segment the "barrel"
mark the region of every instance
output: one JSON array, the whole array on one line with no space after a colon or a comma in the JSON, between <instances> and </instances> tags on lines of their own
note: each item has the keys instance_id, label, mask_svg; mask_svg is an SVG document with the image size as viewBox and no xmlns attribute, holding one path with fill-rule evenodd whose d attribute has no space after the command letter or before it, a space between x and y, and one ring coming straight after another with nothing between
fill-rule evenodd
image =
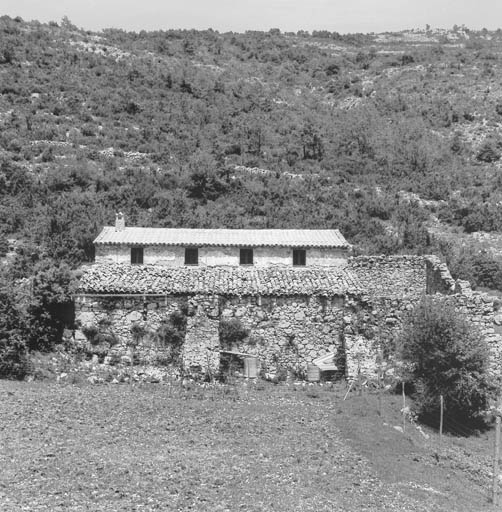
<instances>
[{"instance_id":1,"label":"barrel","mask_svg":"<svg viewBox=\"0 0 502 512\"><path fill-rule=\"evenodd\" d=\"M257 358L255 357L245 357L244 360L244 376L247 378L256 378L257 376Z\"/></svg>"},{"instance_id":2,"label":"barrel","mask_svg":"<svg viewBox=\"0 0 502 512\"><path fill-rule=\"evenodd\" d=\"M319 382L320 380L320 368L317 366L312 364L308 364L310 365L307 365L307 381L310 382Z\"/></svg>"}]
</instances>

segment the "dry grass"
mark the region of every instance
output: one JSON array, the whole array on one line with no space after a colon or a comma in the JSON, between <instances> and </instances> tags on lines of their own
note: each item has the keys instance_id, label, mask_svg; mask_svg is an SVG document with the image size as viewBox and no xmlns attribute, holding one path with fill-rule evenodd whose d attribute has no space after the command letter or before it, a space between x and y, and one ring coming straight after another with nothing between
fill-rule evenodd
<instances>
[{"instance_id":1,"label":"dry grass","mask_svg":"<svg viewBox=\"0 0 502 512\"><path fill-rule=\"evenodd\" d=\"M255 511L370 511L374 510L419 511L466 511L489 510L486 484L456 465L456 459L447 451L491 450L491 439L460 440L448 439L439 461L434 456L433 439L422 442L420 433L411 427L403 435L392 428L399 420L399 403L396 397L385 397L383 417L378 416L375 396L351 396L343 403L343 389L310 388L260 385L260 389L239 386L210 389L174 390L166 385L65 385L0 381L1 476L0 481L1 511L107 511L140 510Z\"/></svg>"}]
</instances>

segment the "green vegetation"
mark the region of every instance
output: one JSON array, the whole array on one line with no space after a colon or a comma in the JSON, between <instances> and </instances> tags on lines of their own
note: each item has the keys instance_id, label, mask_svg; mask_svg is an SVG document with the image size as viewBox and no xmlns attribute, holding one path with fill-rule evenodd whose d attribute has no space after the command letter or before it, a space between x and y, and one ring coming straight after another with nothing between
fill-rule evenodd
<instances>
[{"instance_id":1,"label":"green vegetation","mask_svg":"<svg viewBox=\"0 0 502 512\"><path fill-rule=\"evenodd\" d=\"M440 396L444 396L445 410L452 419L463 424L483 424L484 416L490 405L490 399L494 399L495 387L487 372L488 366L489 350L481 334L469 323L444 299L426 297L417 306L409 318L402 335L402 360L409 365L411 381L415 389L414 395L417 411L422 420L437 426L439 422Z\"/></svg>"},{"instance_id":2,"label":"green vegetation","mask_svg":"<svg viewBox=\"0 0 502 512\"><path fill-rule=\"evenodd\" d=\"M226 348L228 350L232 350L233 345L242 341L249 336L250 330L245 327L238 318L231 318L233 319L222 320L219 324L219 335L221 346Z\"/></svg>"},{"instance_id":3,"label":"green vegetation","mask_svg":"<svg viewBox=\"0 0 502 512\"><path fill-rule=\"evenodd\" d=\"M15 287L10 277L0 273L0 377L12 377L23 378L29 370L27 356L29 350L49 351L54 349L55 345L62 342L64 326L70 324L72 320L72 312L70 295L73 289L73 279L69 269L65 265L57 266L52 262L44 260L33 267L34 275L30 278L17 280Z\"/></svg>"}]
</instances>

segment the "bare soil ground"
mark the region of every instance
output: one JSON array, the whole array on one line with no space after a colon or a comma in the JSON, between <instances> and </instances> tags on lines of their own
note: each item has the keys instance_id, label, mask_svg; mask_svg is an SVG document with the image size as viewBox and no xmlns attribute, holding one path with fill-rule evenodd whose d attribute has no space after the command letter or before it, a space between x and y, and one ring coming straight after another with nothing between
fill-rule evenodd
<instances>
[{"instance_id":1,"label":"bare soil ground","mask_svg":"<svg viewBox=\"0 0 502 512\"><path fill-rule=\"evenodd\" d=\"M438 452L434 435L427 440L411 425L402 434L393 427L400 424L398 396L385 396L380 417L375 396L351 396L344 402L341 388L266 385L186 389L165 385L70 385L0 381L0 508L2 512L21 511L147 511L159 510L236 511L478 511L491 509L488 499L489 476L486 472L492 445L491 433L470 439L447 437Z\"/></svg>"}]
</instances>

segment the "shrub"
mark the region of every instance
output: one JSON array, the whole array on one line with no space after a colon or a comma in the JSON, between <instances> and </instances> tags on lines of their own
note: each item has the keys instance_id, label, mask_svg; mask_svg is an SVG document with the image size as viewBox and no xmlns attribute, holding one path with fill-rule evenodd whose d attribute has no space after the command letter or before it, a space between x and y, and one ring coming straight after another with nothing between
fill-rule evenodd
<instances>
[{"instance_id":1,"label":"shrub","mask_svg":"<svg viewBox=\"0 0 502 512\"><path fill-rule=\"evenodd\" d=\"M9 246L8 241L5 235L1 233L0 234L0 257L4 257L7 253L9 249Z\"/></svg>"},{"instance_id":2,"label":"shrub","mask_svg":"<svg viewBox=\"0 0 502 512\"><path fill-rule=\"evenodd\" d=\"M27 338L28 348L32 350L49 351L54 349L55 344L61 343L65 326L69 323L68 313L71 309L71 296L73 284L73 274L65 264L57 266L49 260L45 260L35 267L35 273L31 281L31 298L26 312Z\"/></svg>"},{"instance_id":3,"label":"shrub","mask_svg":"<svg viewBox=\"0 0 502 512\"><path fill-rule=\"evenodd\" d=\"M184 333L186 329L187 318L186 314L182 311L175 311L170 314L169 319L170 324L176 329Z\"/></svg>"},{"instance_id":4,"label":"shrub","mask_svg":"<svg viewBox=\"0 0 502 512\"><path fill-rule=\"evenodd\" d=\"M97 326L93 325L86 325L82 327L82 332L87 339L91 344L95 344L99 333L99 330Z\"/></svg>"},{"instance_id":5,"label":"shrub","mask_svg":"<svg viewBox=\"0 0 502 512\"><path fill-rule=\"evenodd\" d=\"M15 296L12 289L8 286L6 282L0 282L0 378L9 378L22 379L28 372L29 362L28 362L26 345L21 337L22 327L22 323L19 312L15 306L16 302Z\"/></svg>"},{"instance_id":6,"label":"shrub","mask_svg":"<svg viewBox=\"0 0 502 512\"><path fill-rule=\"evenodd\" d=\"M177 346L182 344L184 339L184 333L169 323L163 322L159 327L156 333L156 339L161 345L165 347L172 346Z\"/></svg>"},{"instance_id":7,"label":"shrub","mask_svg":"<svg viewBox=\"0 0 502 512\"><path fill-rule=\"evenodd\" d=\"M483 162L490 163L500 160L501 156L498 146L493 140L488 140L482 144L476 156L476 160Z\"/></svg>"},{"instance_id":8,"label":"shrub","mask_svg":"<svg viewBox=\"0 0 502 512\"><path fill-rule=\"evenodd\" d=\"M439 421L440 395L443 395L446 414L455 421L474 426L482 423L482 412L487 410L495 389L487 374L488 348L480 333L470 324L462 318L448 301L426 297L418 305L409 317L404 327L401 341L402 359L409 364L411 380L415 388L414 396L418 415L424 421L435 424Z\"/></svg>"},{"instance_id":9,"label":"shrub","mask_svg":"<svg viewBox=\"0 0 502 512\"><path fill-rule=\"evenodd\" d=\"M220 341L223 347L230 348L235 343L237 343L245 339L249 334L249 330L243 326L239 319L231 319L227 320L222 320L219 325L219 335Z\"/></svg>"},{"instance_id":10,"label":"shrub","mask_svg":"<svg viewBox=\"0 0 502 512\"><path fill-rule=\"evenodd\" d=\"M29 361L27 355L26 344L17 336L12 336L8 339L0 339L0 378L23 379L29 372Z\"/></svg>"},{"instance_id":11,"label":"shrub","mask_svg":"<svg viewBox=\"0 0 502 512\"><path fill-rule=\"evenodd\" d=\"M169 315L168 321L163 321L157 330L154 337L155 341L167 351L162 355L157 357L157 364L160 364L164 366L171 364L177 365L181 363L181 349L185 338L187 318L183 311L175 311Z\"/></svg>"}]
</instances>

